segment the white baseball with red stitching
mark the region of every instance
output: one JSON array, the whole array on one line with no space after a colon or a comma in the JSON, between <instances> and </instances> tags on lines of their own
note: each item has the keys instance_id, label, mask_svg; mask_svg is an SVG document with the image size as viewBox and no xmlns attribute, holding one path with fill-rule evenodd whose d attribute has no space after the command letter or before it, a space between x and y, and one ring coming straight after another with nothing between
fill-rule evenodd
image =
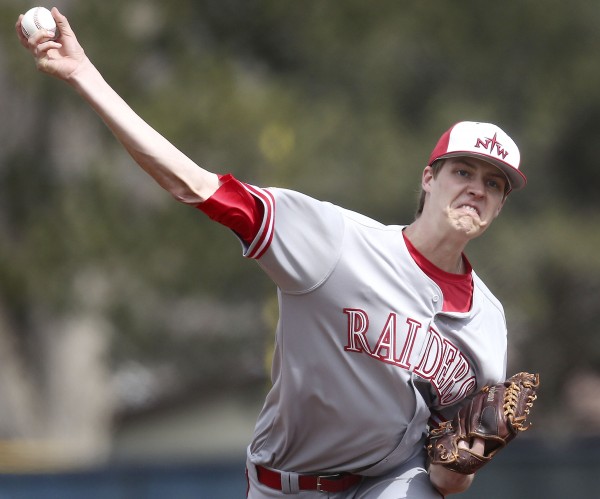
<instances>
[{"instance_id":1,"label":"white baseball with red stitching","mask_svg":"<svg viewBox=\"0 0 600 499\"><path fill-rule=\"evenodd\" d=\"M21 22L22 31L27 38L29 38L35 34L40 29L46 30L52 32L56 37L56 23L50 11L43 7L34 7L26 12Z\"/></svg>"}]
</instances>

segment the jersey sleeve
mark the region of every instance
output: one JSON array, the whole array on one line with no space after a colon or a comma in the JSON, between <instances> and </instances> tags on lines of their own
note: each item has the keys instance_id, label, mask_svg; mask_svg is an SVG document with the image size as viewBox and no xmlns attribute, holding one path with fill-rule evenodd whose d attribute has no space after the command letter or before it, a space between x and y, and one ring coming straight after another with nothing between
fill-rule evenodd
<instances>
[{"instance_id":1,"label":"jersey sleeve","mask_svg":"<svg viewBox=\"0 0 600 499\"><path fill-rule=\"evenodd\" d=\"M245 258L255 259L282 291L292 293L300 293L309 291L325 280L333 268L341 252L344 223L340 209L329 203L319 201L300 193L285 189L257 187L241 182L228 174L220 177L221 185L212 197L196 206L212 219L231 229L240 238Z\"/></svg>"},{"instance_id":2,"label":"jersey sleeve","mask_svg":"<svg viewBox=\"0 0 600 499\"><path fill-rule=\"evenodd\" d=\"M218 176L221 184L212 196L196 206L212 219L231 229L245 244L250 244L255 238L260 229L266 209L264 199L254 195L252 187L237 180L230 174Z\"/></svg>"},{"instance_id":3,"label":"jersey sleeve","mask_svg":"<svg viewBox=\"0 0 600 499\"><path fill-rule=\"evenodd\" d=\"M324 282L333 270L341 254L345 229L345 219L340 208L330 203L319 201L311 197L294 191L283 189L268 189L274 200L274 223L272 236L269 241L268 248L259 260L259 264L283 292L297 294L309 292Z\"/></svg>"}]
</instances>

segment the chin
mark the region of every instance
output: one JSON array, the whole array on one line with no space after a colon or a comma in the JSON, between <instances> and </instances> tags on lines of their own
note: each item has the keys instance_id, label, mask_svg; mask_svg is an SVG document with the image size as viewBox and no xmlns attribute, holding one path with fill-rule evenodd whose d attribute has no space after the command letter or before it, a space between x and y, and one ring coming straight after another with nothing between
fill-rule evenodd
<instances>
[{"instance_id":1,"label":"chin","mask_svg":"<svg viewBox=\"0 0 600 499\"><path fill-rule=\"evenodd\" d=\"M468 215L463 215L459 216L450 216L450 221L455 230L462 233L470 239L477 237L483 233L487 227L487 224L483 223L479 220L475 218Z\"/></svg>"}]
</instances>

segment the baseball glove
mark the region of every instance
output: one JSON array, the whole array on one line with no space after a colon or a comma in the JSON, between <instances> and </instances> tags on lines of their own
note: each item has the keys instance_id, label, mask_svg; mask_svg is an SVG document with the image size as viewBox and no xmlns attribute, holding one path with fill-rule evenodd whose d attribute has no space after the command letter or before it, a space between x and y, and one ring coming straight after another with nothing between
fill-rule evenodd
<instances>
[{"instance_id":1,"label":"baseball glove","mask_svg":"<svg viewBox=\"0 0 600 499\"><path fill-rule=\"evenodd\" d=\"M502 383L490 386L486 386L471 399L468 404L461 408L453 420L442 423L439 427L430 431L427 448L431 464L439 464L450 470L463 474L472 474L486 464L520 432L528 429L527 417L537 397L536 391L539 386L539 375L522 372L514 375ZM470 450L470 443L475 436L486 442L483 455ZM458 445L462 442L467 445Z\"/></svg>"}]
</instances>

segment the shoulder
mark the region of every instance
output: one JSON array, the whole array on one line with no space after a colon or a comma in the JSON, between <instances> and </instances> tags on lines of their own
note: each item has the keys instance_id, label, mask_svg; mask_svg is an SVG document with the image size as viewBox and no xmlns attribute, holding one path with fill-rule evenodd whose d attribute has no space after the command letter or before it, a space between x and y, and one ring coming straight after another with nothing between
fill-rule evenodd
<instances>
[{"instance_id":1,"label":"shoulder","mask_svg":"<svg viewBox=\"0 0 600 499\"><path fill-rule=\"evenodd\" d=\"M396 235L402 232L405 226L401 225L387 225L370 217L360 213L343 208L336 207L339 211L347 225L355 226L357 229L370 230L373 232L378 232L384 234L391 234Z\"/></svg>"},{"instance_id":2,"label":"shoulder","mask_svg":"<svg viewBox=\"0 0 600 499\"><path fill-rule=\"evenodd\" d=\"M334 220L338 220L334 225L342 224L342 218L339 208L333 204L327 201L321 201L309 195L296 191L288 189L276 187L272 187L264 189L272 196L274 202L275 223L280 231L283 226L293 225L297 227L301 224L304 225L327 225L332 224Z\"/></svg>"},{"instance_id":3,"label":"shoulder","mask_svg":"<svg viewBox=\"0 0 600 499\"><path fill-rule=\"evenodd\" d=\"M275 187L265 189L271 193L274 198L277 212L282 211L302 212L305 216L309 216L311 212L318 215L318 218L331 217L337 218L344 225L359 228L387 232L397 232L402 230L405 226L393 225L386 225L368 216L352 210L337 205L329 201L318 200L311 196L300 192L288 189Z\"/></svg>"},{"instance_id":4,"label":"shoulder","mask_svg":"<svg viewBox=\"0 0 600 499\"><path fill-rule=\"evenodd\" d=\"M266 188L274 200L273 229L268 244L258 260L261 266L279 287L283 292L296 294L308 292L318 286L330 275L342 251L345 228L344 220L338 208L329 202L321 201L300 192L281 188Z\"/></svg>"},{"instance_id":5,"label":"shoulder","mask_svg":"<svg viewBox=\"0 0 600 499\"><path fill-rule=\"evenodd\" d=\"M357 225L377 229L384 229L386 226L375 220L365 215L343 208L338 207L338 209L344 218L348 221Z\"/></svg>"}]
</instances>

